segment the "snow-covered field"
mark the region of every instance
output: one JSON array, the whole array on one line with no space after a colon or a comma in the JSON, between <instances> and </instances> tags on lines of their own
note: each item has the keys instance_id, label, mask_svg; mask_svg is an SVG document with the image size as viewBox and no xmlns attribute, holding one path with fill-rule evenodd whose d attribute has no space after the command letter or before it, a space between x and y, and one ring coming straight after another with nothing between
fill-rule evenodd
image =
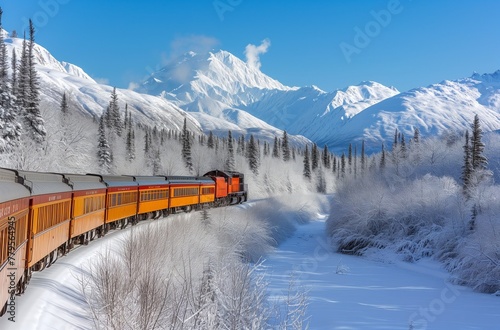
<instances>
[{"instance_id":1,"label":"snow-covered field","mask_svg":"<svg viewBox=\"0 0 500 330\"><path fill-rule=\"evenodd\" d=\"M364 258L333 253L325 235L325 215L318 214L317 219L298 227L293 237L284 242L264 263L268 276L271 297L286 294L291 273L295 279L295 284L308 292L309 304L307 313L310 329L498 329L500 320L500 298L490 295L476 293L467 288L449 284L446 279L449 275L441 269L439 264L428 260L414 264L404 263L386 263L371 261Z\"/></svg>"},{"instance_id":2,"label":"snow-covered field","mask_svg":"<svg viewBox=\"0 0 500 330\"><path fill-rule=\"evenodd\" d=\"M298 225L292 237L281 243L275 251L269 254L263 265L269 285L269 300L287 294L291 276L295 278L295 283L300 290L306 290L309 301L307 313L310 329L409 329L413 320L413 329L498 329L500 317L500 300L496 296L475 293L468 289L446 283L447 273L441 270L438 264L428 261L415 264L374 262L363 258L332 253L325 234L325 204L318 203L307 210L307 215L316 210L316 217L312 217L308 223ZM41 273L35 273L25 295L16 298L16 323L9 322L5 316L0 319L0 329L92 329L93 323L85 308L86 303L78 280L82 274L81 267L87 265L89 260L110 246L116 246L132 228L113 232L101 239L91 242L88 246L78 248ZM260 203L243 204L240 208L258 208ZM148 226L153 222L143 222L138 226Z\"/></svg>"}]
</instances>

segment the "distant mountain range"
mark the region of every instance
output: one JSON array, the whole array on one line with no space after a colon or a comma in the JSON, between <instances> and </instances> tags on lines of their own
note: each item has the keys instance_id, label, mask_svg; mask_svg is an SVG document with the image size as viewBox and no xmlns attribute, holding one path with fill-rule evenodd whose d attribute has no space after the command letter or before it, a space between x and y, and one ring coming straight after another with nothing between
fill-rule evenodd
<instances>
[{"instance_id":1,"label":"distant mountain range","mask_svg":"<svg viewBox=\"0 0 500 330\"><path fill-rule=\"evenodd\" d=\"M230 129L236 134L254 134L257 138L271 140L276 136L281 136L285 130L292 135L292 142L301 145L313 141L321 147L326 144L333 150L344 150L349 143L360 143L364 139L370 149L377 150L383 141L391 142L396 128L409 137L418 126L422 136L437 135L453 131L462 131L469 128L475 114L479 114L484 132L500 130L500 70L491 74L474 74L470 77L453 81L447 81L401 93L397 89L371 81L331 92L326 92L314 86L306 87L289 87L270 77L226 51L219 51L204 54L186 53L142 82L136 91L119 89L118 95L122 110L127 103L135 121L143 124L181 130L184 117L188 119L189 128L196 132L212 132L225 136ZM93 116L100 116L108 105L112 87L98 83L77 66L56 60L46 49L38 45L35 49L41 81L43 103L48 107L59 107L62 93L66 91L72 105L79 110ZM9 55L14 47L20 57L22 39L6 38Z\"/></svg>"}]
</instances>

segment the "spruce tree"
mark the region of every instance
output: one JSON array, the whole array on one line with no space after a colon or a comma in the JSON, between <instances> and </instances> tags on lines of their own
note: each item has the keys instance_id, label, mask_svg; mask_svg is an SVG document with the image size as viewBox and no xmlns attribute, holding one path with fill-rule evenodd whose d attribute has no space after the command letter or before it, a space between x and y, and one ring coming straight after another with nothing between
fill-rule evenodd
<instances>
[{"instance_id":1,"label":"spruce tree","mask_svg":"<svg viewBox=\"0 0 500 330\"><path fill-rule=\"evenodd\" d=\"M382 172L385 169L386 165L386 153L384 143L382 143L382 146L381 155L379 167Z\"/></svg>"},{"instance_id":2,"label":"spruce tree","mask_svg":"<svg viewBox=\"0 0 500 330\"><path fill-rule=\"evenodd\" d=\"M352 162L353 158L352 153L352 144L349 144L348 151L348 161L349 173L352 173Z\"/></svg>"},{"instance_id":3,"label":"spruce tree","mask_svg":"<svg viewBox=\"0 0 500 330\"><path fill-rule=\"evenodd\" d=\"M211 132L210 130L209 135L207 142L207 145L209 149L214 149L214 138L212 130Z\"/></svg>"},{"instance_id":4,"label":"spruce tree","mask_svg":"<svg viewBox=\"0 0 500 330\"><path fill-rule=\"evenodd\" d=\"M418 127L415 127L414 131L413 142L418 144L420 141L420 132Z\"/></svg>"},{"instance_id":5,"label":"spruce tree","mask_svg":"<svg viewBox=\"0 0 500 330\"><path fill-rule=\"evenodd\" d=\"M29 27L30 37L28 49L28 67L27 71L28 75L28 92L25 104L27 128L33 140L39 144L41 144L45 139L46 135L45 124L40 112L39 105L40 101L39 82L35 66L35 56L34 52L35 42L35 29L31 18L29 21Z\"/></svg>"},{"instance_id":6,"label":"spruce tree","mask_svg":"<svg viewBox=\"0 0 500 330\"><path fill-rule=\"evenodd\" d=\"M366 168L366 163L365 146L365 140L362 140L361 153L361 172L365 172L364 171Z\"/></svg>"},{"instance_id":7,"label":"spruce tree","mask_svg":"<svg viewBox=\"0 0 500 330\"><path fill-rule=\"evenodd\" d=\"M7 50L4 39L2 29L2 19L3 11L0 6L0 93L6 93L8 89L8 67L7 54ZM4 101L0 99L0 105L6 106L1 102Z\"/></svg>"},{"instance_id":8,"label":"spruce tree","mask_svg":"<svg viewBox=\"0 0 500 330\"><path fill-rule=\"evenodd\" d=\"M187 128L187 121L185 117L184 120L182 134L182 157L184 161L186 168L188 168L190 172L193 170L193 165L191 155L191 144L190 133Z\"/></svg>"},{"instance_id":9,"label":"spruce tree","mask_svg":"<svg viewBox=\"0 0 500 330\"><path fill-rule=\"evenodd\" d=\"M16 96L18 105L24 110L25 108L29 92L29 84L28 57L27 44L26 37L24 36L21 53L20 63L18 67L18 83Z\"/></svg>"},{"instance_id":10,"label":"spruce tree","mask_svg":"<svg viewBox=\"0 0 500 330\"><path fill-rule=\"evenodd\" d=\"M272 156L275 158L279 158L279 149L278 144L279 146L278 139L275 135L274 141L272 153Z\"/></svg>"},{"instance_id":11,"label":"spruce tree","mask_svg":"<svg viewBox=\"0 0 500 330\"><path fill-rule=\"evenodd\" d=\"M251 135L247 150L247 157L249 165L250 168L255 175L258 175L259 161L259 152L258 147L253 136L254 135Z\"/></svg>"},{"instance_id":12,"label":"spruce tree","mask_svg":"<svg viewBox=\"0 0 500 330\"><path fill-rule=\"evenodd\" d=\"M98 141L98 149L97 153L99 165L101 169L104 173L109 173L112 165L112 160L113 158L111 149L107 140L105 128L105 121L103 116L101 116L99 124Z\"/></svg>"},{"instance_id":13,"label":"spruce tree","mask_svg":"<svg viewBox=\"0 0 500 330\"><path fill-rule=\"evenodd\" d=\"M11 66L12 71L11 82L11 92L13 96L17 96L18 86L18 73L17 56L14 48L12 49Z\"/></svg>"},{"instance_id":14,"label":"spruce tree","mask_svg":"<svg viewBox=\"0 0 500 330\"><path fill-rule=\"evenodd\" d=\"M109 123L109 127L112 127L119 137L120 136L121 136L123 128L118 100L118 96L116 91L116 87L114 87L111 94L111 98L108 109L109 113L108 117Z\"/></svg>"},{"instance_id":15,"label":"spruce tree","mask_svg":"<svg viewBox=\"0 0 500 330\"><path fill-rule=\"evenodd\" d=\"M230 171L234 171L235 169L235 163L233 143L232 132L228 131L227 151L227 157L225 165L225 170Z\"/></svg>"},{"instance_id":16,"label":"spruce tree","mask_svg":"<svg viewBox=\"0 0 500 330\"><path fill-rule=\"evenodd\" d=\"M465 142L463 147L464 153L464 163L462 167L462 173L461 177L463 184L463 192L468 198L470 195L471 181L473 170L471 159L471 150L469 142L469 133L470 132L466 131L465 136Z\"/></svg>"},{"instance_id":17,"label":"spruce tree","mask_svg":"<svg viewBox=\"0 0 500 330\"><path fill-rule=\"evenodd\" d=\"M309 152L307 144L306 147L304 155L304 160L303 165L304 163L303 171L303 175L306 179L310 180L311 178L311 169L309 157Z\"/></svg>"},{"instance_id":18,"label":"spruce tree","mask_svg":"<svg viewBox=\"0 0 500 330\"><path fill-rule=\"evenodd\" d=\"M314 143L312 147L311 154L311 167L312 171L314 171L318 168L319 164L319 152L316 143Z\"/></svg>"},{"instance_id":19,"label":"spruce tree","mask_svg":"<svg viewBox=\"0 0 500 330\"><path fill-rule=\"evenodd\" d=\"M328 169L330 168L330 154L328 149L328 145L327 147L326 143L322 152L322 162L324 167Z\"/></svg>"},{"instance_id":20,"label":"spruce tree","mask_svg":"<svg viewBox=\"0 0 500 330\"><path fill-rule=\"evenodd\" d=\"M282 148L283 160L286 162L290 161L291 157L290 149L287 132L285 130L283 133L282 144Z\"/></svg>"},{"instance_id":21,"label":"spruce tree","mask_svg":"<svg viewBox=\"0 0 500 330\"><path fill-rule=\"evenodd\" d=\"M135 159L135 141L134 132L131 124L128 125L127 134L126 145L127 159L130 163L131 162Z\"/></svg>"},{"instance_id":22,"label":"spruce tree","mask_svg":"<svg viewBox=\"0 0 500 330\"><path fill-rule=\"evenodd\" d=\"M485 145L482 141L482 130L480 126L479 116L476 113L472 127L471 150L471 157L472 167L474 171L477 171L486 169L488 163L487 158L483 155L484 151Z\"/></svg>"},{"instance_id":23,"label":"spruce tree","mask_svg":"<svg viewBox=\"0 0 500 330\"><path fill-rule=\"evenodd\" d=\"M69 112L67 99L66 97L66 93L64 92L63 94L61 103L60 108L63 115L64 116L66 116L68 113Z\"/></svg>"},{"instance_id":24,"label":"spruce tree","mask_svg":"<svg viewBox=\"0 0 500 330\"><path fill-rule=\"evenodd\" d=\"M345 177L346 169L346 160L345 153L342 153L342 155L340 161L340 169L341 177Z\"/></svg>"}]
</instances>

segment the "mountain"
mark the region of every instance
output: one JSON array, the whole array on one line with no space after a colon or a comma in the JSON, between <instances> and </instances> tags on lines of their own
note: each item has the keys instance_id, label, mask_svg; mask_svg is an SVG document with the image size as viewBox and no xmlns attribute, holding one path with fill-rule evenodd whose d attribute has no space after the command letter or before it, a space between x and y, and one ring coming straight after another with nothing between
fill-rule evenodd
<instances>
[{"instance_id":1,"label":"mountain","mask_svg":"<svg viewBox=\"0 0 500 330\"><path fill-rule=\"evenodd\" d=\"M293 134L303 135L321 146L327 144L331 150L344 150L349 143L360 143L364 139L372 150L379 149L382 141L391 142L396 128L408 136L413 135L414 129L418 127L422 136L444 134L453 131L462 131L470 127L474 114L478 114L486 131L498 130L500 126L500 71L490 74L478 75L454 81L447 81L401 93L395 87L388 87L376 82L369 81L331 92L325 92L315 86L305 87L287 87L225 51L218 51L205 54L187 53L152 75L141 86L139 91L160 96L172 102L201 120L206 114L249 129L242 119L252 115L273 126Z\"/></svg>"},{"instance_id":2,"label":"mountain","mask_svg":"<svg viewBox=\"0 0 500 330\"><path fill-rule=\"evenodd\" d=\"M210 52L203 54L188 52L152 75L139 86L139 92L160 96L172 102L199 119L205 118L204 113L220 119L226 122L249 130L258 129L268 129L269 125L285 130L290 134L303 135L319 144L332 144L332 135L337 128L343 125L351 118L366 108L399 93L394 87L387 87L375 82L366 82L340 90L327 93L316 87L288 87L273 79L228 52L222 50L217 52ZM211 124L201 125L206 129L222 129ZM253 116L261 120L249 120Z\"/></svg>"},{"instance_id":3,"label":"mountain","mask_svg":"<svg viewBox=\"0 0 500 330\"><path fill-rule=\"evenodd\" d=\"M369 147L380 148L381 141L391 141L396 129L407 136L413 136L415 128L418 128L423 136L439 135L470 130L473 118L477 114L480 118L483 131L488 132L500 129L500 69L492 74L474 74L470 77L451 81L447 80L427 87L418 88L399 94L368 107L350 120L348 124L338 129L337 134L339 144L344 144L354 141L360 142L364 138L367 142Z\"/></svg>"},{"instance_id":4,"label":"mountain","mask_svg":"<svg viewBox=\"0 0 500 330\"><path fill-rule=\"evenodd\" d=\"M160 97L125 89L117 89L118 98L123 111L126 104L135 122L153 127L156 126L181 131L184 118L188 119L188 129L196 133L212 131L221 136L226 136L230 128L236 136L240 134L254 134L256 138L271 141L277 136L282 136L282 131L243 111L231 110L226 111L226 116L213 117L209 114L189 113L179 107L177 103L164 97ZM41 82L42 109L58 109L60 104L63 92L67 94L71 107L88 115L97 117L101 115L108 105L113 87L98 83L76 65L59 61L52 56L48 50L37 44L34 48L36 66ZM8 56L15 50L17 58L21 58L22 46L22 39L16 38L11 38L4 32ZM312 142L301 136L290 136L290 142L300 145ZM255 83L268 83L274 88L280 86L279 82L264 79ZM169 71L169 75L179 78L179 74L175 75L173 71ZM234 79L242 78L246 73L242 73Z\"/></svg>"}]
</instances>

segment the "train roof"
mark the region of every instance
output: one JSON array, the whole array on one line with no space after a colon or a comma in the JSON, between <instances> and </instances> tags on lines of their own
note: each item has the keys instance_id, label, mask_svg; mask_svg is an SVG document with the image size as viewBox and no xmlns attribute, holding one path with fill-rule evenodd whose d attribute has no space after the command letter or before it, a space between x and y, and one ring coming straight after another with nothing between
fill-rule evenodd
<instances>
[{"instance_id":1,"label":"train roof","mask_svg":"<svg viewBox=\"0 0 500 330\"><path fill-rule=\"evenodd\" d=\"M205 177L185 176L168 176L166 177L169 182L173 184L191 184L210 183L208 182L213 183L213 180L209 177Z\"/></svg>"},{"instance_id":2,"label":"train roof","mask_svg":"<svg viewBox=\"0 0 500 330\"><path fill-rule=\"evenodd\" d=\"M2 188L0 191L0 203L21 198L29 197L30 193L28 189L17 181L17 172L13 170L8 169L0 168L0 182L2 182Z\"/></svg>"},{"instance_id":3,"label":"train roof","mask_svg":"<svg viewBox=\"0 0 500 330\"><path fill-rule=\"evenodd\" d=\"M226 178L233 177L244 177L244 174L239 172L233 171L226 171L218 170L214 170L206 173L204 176L221 176Z\"/></svg>"},{"instance_id":4,"label":"train roof","mask_svg":"<svg viewBox=\"0 0 500 330\"><path fill-rule=\"evenodd\" d=\"M132 177L134 181L138 183L140 185L165 185L169 184L169 182L165 176L124 176L127 177Z\"/></svg>"},{"instance_id":5,"label":"train roof","mask_svg":"<svg viewBox=\"0 0 500 330\"><path fill-rule=\"evenodd\" d=\"M69 185L64 182L62 174L46 173L35 172L27 171L20 171L15 170L18 176L18 182L26 186L31 193L31 195L40 195L53 193L70 192L73 190Z\"/></svg>"},{"instance_id":6,"label":"train roof","mask_svg":"<svg viewBox=\"0 0 500 330\"><path fill-rule=\"evenodd\" d=\"M95 176L99 177L104 184L108 187L121 187L138 186L138 183L134 181L134 178L130 176L122 176L110 175L90 174L86 174L90 176Z\"/></svg>"},{"instance_id":7,"label":"train roof","mask_svg":"<svg viewBox=\"0 0 500 330\"><path fill-rule=\"evenodd\" d=\"M100 177L96 176L87 175L79 174L62 174L65 179L66 179L68 184L72 187L74 191L86 190L95 189L105 189L106 185L101 181Z\"/></svg>"}]
</instances>

